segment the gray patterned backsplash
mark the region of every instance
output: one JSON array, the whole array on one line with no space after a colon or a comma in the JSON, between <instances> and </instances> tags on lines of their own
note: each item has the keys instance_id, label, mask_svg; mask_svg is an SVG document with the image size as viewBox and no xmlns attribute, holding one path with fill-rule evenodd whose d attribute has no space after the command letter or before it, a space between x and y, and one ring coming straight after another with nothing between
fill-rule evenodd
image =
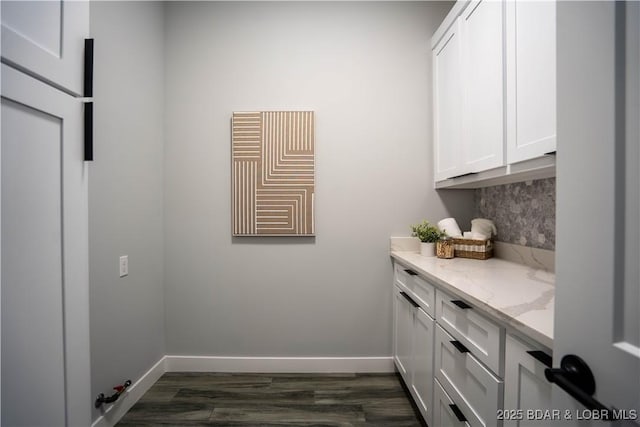
<instances>
[{"instance_id":1,"label":"gray patterned backsplash","mask_svg":"<svg viewBox=\"0 0 640 427\"><path fill-rule=\"evenodd\" d=\"M556 178L548 178L539 180L482 188L475 190L475 216L493 220L498 230L495 240L530 247L551 250L555 250L555 214Z\"/></svg>"}]
</instances>

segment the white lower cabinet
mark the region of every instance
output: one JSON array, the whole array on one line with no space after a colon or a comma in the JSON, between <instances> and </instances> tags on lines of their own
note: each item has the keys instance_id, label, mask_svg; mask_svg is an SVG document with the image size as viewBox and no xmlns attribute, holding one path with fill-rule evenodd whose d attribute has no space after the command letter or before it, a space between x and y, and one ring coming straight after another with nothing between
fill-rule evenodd
<instances>
[{"instance_id":1,"label":"white lower cabinet","mask_svg":"<svg viewBox=\"0 0 640 427\"><path fill-rule=\"evenodd\" d=\"M400 264L396 264L394 271L394 305L393 356L395 364L423 417L430 427L447 427L454 426L477 427L544 426L546 421L536 421L541 411L551 409L551 384L545 379L544 369L552 364L546 348L529 344L518 335L507 333L504 326L486 313L450 293L451 289L445 291Z\"/></svg>"},{"instance_id":2,"label":"white lower cabinet","mask_svg":"<svg viewBox=\"0 0 640 427\"><path fill-rule=\"evenodd\" d=\"M435 321L423 309L421 305L416 302L416 296L405 288L394 285L394 362L423 417L428 424L432 426L433 378L433 354Z\"/></svg>"},{"instance_id":3,"label":"white lower cabinet","mask_svg":"<svg viewBox=\"0 0 640 427\"><path fill-rule=\"evenodd\" d=\"M438 427L470 427L470 424L466 421L466 417L450 397L444 390L438 381L434 380L434 393L433 426Z\"/></svg>"},{"instance_id":4,"label":"white lower cabinet","mask_svg":"<svg viewBox=\"0 0 640 427\"><path fill-rule=\"evenodd\" d=\"M441 326L437 324L436 329L435 363L435 376L445 390L454 400L465 415L471 426L498 426L497 412L501 407L503 396L503 382L488 369L460 342L447 333Z\"/></svg>"},{"instance_id":5,"label":"white lower cabinet","mask_svg":"<svg viewBox=\"0 0 640 427\"><path fill-rule=\"evenodd\" d=\"M413 372L411 385L411 389L414 394L417 405L427 423L431 425L432 416L433 382L433 363L434 333L435 321L422 310L422 308L415 309L415 315L413 331Z\"/></svg>"},{"instance_id":6,"label":"white lower cabinet","mask_svg":"<svg viewBox=\"0 0 640 427\"><path fill-rule=\"evenodd\" d=\"M404 379L405 383L410 384L411 378L412 341L413 321L413 313L414 307L404 295L406 295L402 289L395 285L394 290L394 337L393 341L394 351L394 360L397 368Z\"/></svg>"},{"instance_id":7,"label":"white lower cabinet","mask_svg":"<svg viewBox=\"0 0 640 427\"><path fill-rule=\"evenodd\" d=\"M551 395L552 391L551 384L546 379L544 373L545 368L551 367L551 358L546 352L532 346L509 334L506 340L505 400L504 410L504 426L548 426L549 420L535 420L541 418L538 414L542 411L551 408Z\"/></svg>"},{"instance_id":8,"label":"white lower cabinet","mask_svg":"<svg viewBox=\"0 0 640 427\"><path fill-rule=\"evenodd\" d=\"M478 312L478 310L462 300L438 290L436 300L436 319L439 324L470 350L473 355L499 375L502 375L504 332L505 329Z\"/></svg>"}]
</instances>

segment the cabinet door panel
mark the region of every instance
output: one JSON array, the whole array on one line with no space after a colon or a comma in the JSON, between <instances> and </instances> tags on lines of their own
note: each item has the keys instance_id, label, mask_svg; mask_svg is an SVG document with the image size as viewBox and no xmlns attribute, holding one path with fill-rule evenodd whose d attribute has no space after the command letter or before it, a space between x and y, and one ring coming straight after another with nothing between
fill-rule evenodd
<instances>
[{"instance_id":1,"label":"cabinet door panel","mask_svg":"<svg viewBox=\"0 0 640 427\"><path fill-rule=\"evenodd\" d=\"M61 159L62 120L2 98L3 133L2 150L2 265L2 388L3 424L20 425L46 425L66 425L64 394L57 391L64 382L63 282L60 243L62 238L61 163L47 159ZM39 403L26 412L24 404L31 400ZM33 261L39 268L28 268ZM30 196L20 197L20 192ZM38 314L33 316L35 306Z\"/></svg>"},{"instance_id":2,"label":"cabinet door panel","mask_svg":"<svg viewBox=\"0 0 640 427\"><path fill-rule=\"evenodd\" d=\"M528 345L513 336L508 335L506 341L505 398L505 410L522 410L525 415L522 420L505 420L505 426L544 426L548 424L549 420L536 420L526 414L528 410L546 410L552 407L551 397L552 389L551 384L546 379L544 373L545 365L526 352L538 349Z\"/></svg>"},{"instance_id":3,"label":"cabinet door panel","mask_svg":"<svg viewBox=\"0 0 640 427\"><path fill-rule=\"evenodd\" d=\"M417 400L417 405L427 423L431 426L433 394L433 365L434 343L434 328L435 324L434 320L421 309L417 309L416 314L413 335L413 375L412 388Z\"/></svg>"},{"instance_id":4,"label":"cabinet door panel","mask_svg":"<svg viewBox=\"0 0 640 427\"><path fill-rule=\"evenodd\" d=\"M503 71L503 2L483 0L474 2L468 6L462 16L461 27L463 51L462 55L463 104L463 155L464 170L470 172L478 172L501 166L504 164Z\"/></svg>"},{"instance_id":5,"label":"cabinet door panel","mask_svg":"<svg viewBox=\"0 0 640 427\"><path fill-rule=\"evenodd\" d=\"M87 170L83 158L82 121L82 105L80 101L2 63L1 102L2 123L1 136L1 227L2 245L1 370L2 425L20 426L47 425L85 426L91 423L89 329Z\"/></svg>"},{"instance_id":6,"label":"cabinet door panel","mask_svg":"<svg viewBox=\"0 0 640 427\"><path fill-rule=\"evenodd\" d=\"M541 156L556 149L556 46L555 1L506 2L506 19L507 93L508 116L507 135L507 154L509 164Z\"/></svg>"},{"instance_id":7,"label":"cabinet door panel","mask_svg":"<svg viewBox=\"0 0 640 427\"><path fill-rule=\"evenodd\" d=\"M437 181L465 173L461 170L461 157L460 149L462 142L462 123L461 118L462 112L461 103L462 99L461 84L460 40L459 21L456 21L440 43L433 51L434 89L434 157L435 179Z\"/></svg>"},{"instance_id":8,"label":"cabinet door panel","mask_svg":"<svg viewBox=\"0 0 640 427\"><path fill-rule=\"evenodd\" d=\"M411 370L412 348L413 312L413 306L402 296L398 287L394 286L394 307L395 317L394 322L395 326L394 351L394 358L396 366L403 377L407 385L411 385Z\"/></svg>"},{"instance_id":9,"label":"cabinet door panel","mask_svg":"<svg viewBox=\"0 0 640 427\"><path fill-rule=\"evenodd\" d=\"M2 1L0 5L2 20L2 58L11 64L49 83L76 95L82 95L83 89L84 41L89 35L89 2L83 1Z\"/></svg>"}]
</instances>

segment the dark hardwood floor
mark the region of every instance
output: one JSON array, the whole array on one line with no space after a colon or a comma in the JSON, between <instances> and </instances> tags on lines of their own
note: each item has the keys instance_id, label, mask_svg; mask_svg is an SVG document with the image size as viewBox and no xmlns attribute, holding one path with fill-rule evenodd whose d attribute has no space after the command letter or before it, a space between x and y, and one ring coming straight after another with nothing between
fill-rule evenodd
<instances>
[{"instance_id":1,"label":"dark hardwood floor","mask_svg":"<svg viewBox=\"0 0 640 427\"><path fill-rule=\"evenodd\" d=\"M167 373L143 396L119 422L118 426L343 426L383 426L387 427L424 426L398 376L394 374L238 374L212 373Z\"/></svg>"}]
</instances>

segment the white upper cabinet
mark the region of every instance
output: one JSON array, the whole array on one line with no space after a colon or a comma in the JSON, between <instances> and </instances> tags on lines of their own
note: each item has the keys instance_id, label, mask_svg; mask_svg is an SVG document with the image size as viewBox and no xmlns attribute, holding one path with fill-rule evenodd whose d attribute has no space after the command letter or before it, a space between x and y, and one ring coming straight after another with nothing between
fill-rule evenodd
<instances>
[{"instance_id":1,"label":"white upper cabinet","mask_svg":"<svg viewBox=\"0 0 640 427\"><path fill-rule=\"evenodd\" d=\"M461 119L462 109L461 70L460 57L461 44L458 20L453 24L433 51L434 115L434 135L435 139L434 162L435 177L436 181L463 173L459 147L461 146L462 126Z\"/></svg>"},{"instance_id":2,"label":"white upper cabinet","mask_svg":"<svg viewBox=\"0 0 640 427\"><path fill-rule=\"evenodd\" d=\"M503 56L503 32L502 25L503 3L485 0L473 2L467 6L463 3L451 12L458 13L463 9L462 14L453 21L442 25L451 25L441 37L436 34L437 41L433 49L434 125L435 182L441 180L502 166L504 162Z\"/></svg>"},{"instance_id":3,"label":"white upper cabinet","mask_svg":"<svg viewBox=\"0 0 640 427\"><path fill-rule=\"evenodd\" d=\"M556 5L554 1L507 1L506 6L506 18L507 110L507 163L514 163L534 158L556 150Z\"/></svg>"},{"instance_id":4,"label":"white upper cabinet","mask_svg":"<svg viewBox=\"0 0 640 427\"><path fill-rule=\"evenodd\" d=\"M503 3L494 1L484 0L472 2L465 10L460 19L462 43L463 108L462 112L463 128L463 138L462 151L457 154L463 157L464 172L479 172L504 165L504 138L503 125L504 121L503 96Z\"/></svg>"},{"instance_id":5,"label":"white upper cabinet","mask_svg":"<svg viewBox=\"0 0 640 427\"><path fill-rule=\"evenodd\" d=\"M555 176L555 157L544 155L556 151L555 1L510 0L506 1L475 0L457 2L432 38L434 110L434 179L436 188L474 188Z\"/></svg>"},{"instance_id":6,"label":"white upper cabinet","mask_svg":"<svg viewBox=\"0 0 640 427\"><path fill-rule=\"evenodd\" d=\"M29 73L50 84L76 95L82 95L83 91L84 39L89 36L89 1L1 1L2 57L4 61Z\"/></svg>"}]
</instances>

